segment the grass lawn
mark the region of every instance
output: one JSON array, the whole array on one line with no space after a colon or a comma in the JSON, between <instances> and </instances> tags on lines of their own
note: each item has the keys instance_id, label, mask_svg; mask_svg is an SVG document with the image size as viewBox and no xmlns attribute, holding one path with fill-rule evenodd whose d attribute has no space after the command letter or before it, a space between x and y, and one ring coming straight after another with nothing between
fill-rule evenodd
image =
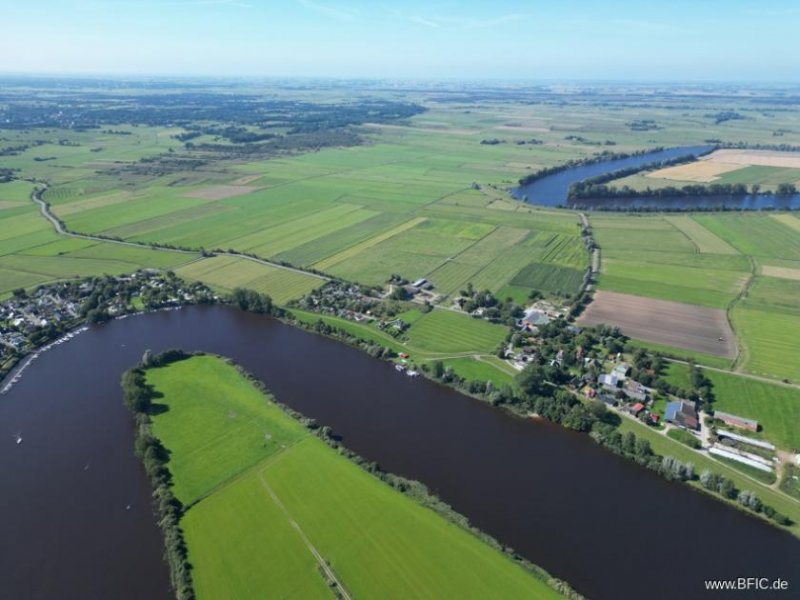
<instances>
[{"instance_id":1,"label":"grass lawn","mask_svg":"<svg viewBox=\"0 0 800 600\"><path fill-rule=\"evenodd\" d=\"M700 447L700 440L689 432L680 429L670 428L667 432L667 436L691 448L696 449Z\"/></svg>"},{"instance_id":2,"label":"grass lawn","mask_svg":"<svg viewBox=\"0 0 800 600\"><path fill-rule=\"evenodd\" d=\"M800 315L786 312L767 311L749 308L745 305L737 306L732 312L732 323L745 348L741 365L744 370L760 375L780 379L787 378L795 382L800 382L800 363L797 359L800 348Z\"/></svg>"},{"instance_id":3,"label":"grass lawn","mask_svg":"<svg viewBox=\"0 0 800 600\"><path fill-rule=\"evenodd\" d=\"M409 328L407 335L410 344L425 351L445 353L450 352L456 353L472 351L476 353L492 353L504 338L508 329L500 325L496 325L464 314L442 309L433 311L422 316Z\"/></svg>"},{"instance_id":4,"label":"grass lawn","mask_svg":"<svg viewBox=\"0 0 800 600\"><path fill-rule=\"evenodd\" d=\"M191 503L245 468L258 462L305 436L305 429L273 404L265 402L263 395L238 373L235 368L212 356L199 356L161 368L147 370L147 381L165 397L157 402L167 409L153 417L153 432L172 451L169 467L173 475L175 496L185 504Z\"/></svg>"},{"instance_id":5,"label":"grass lawn","mask_svg":"<svg viewBox=\"0 0 800 600\"><path fill-rule=\"evenodd\" d=\"M376 342L392 350L397 353L411 351L399 341L388 334L381 331L375 327L368 324L358 323L336 317L324 315L318 313L294 309L290 309L293 316L301 322L312 324L321 320L325 323L331 326L345 331L352 335L364 340L369 341Z\"/></svg>"},{"instance_id":6,"label":"grass lawn","mask_svg":"<svg viewBox=\"0 0 800 600\"><path fill-rule=\"evenodd\" d=\"M759 421L762 437L785 449L800 447L800 429L797 425L800 421L800 390L791 387L763 382L736 375L704 370L703 372L712 383L714 396L714 409ZM688 365L670 363L667 368L667 380L681 387L688 388Z\"/></svg>"},{"instance_id":7,"label":"grass lawn","mask_svg":"<svg viewBox=\"0 0 800 600\"><path fill-rule=\"evenodd\" d=\"M498 359L491 361L492 357L476 358L468 357L466 358L447 359L443 361L445 367L452 367L455 373L459 376L469 380L484 381L490 381L495 385L512 384L514 377L514 373L513 368Z\"/></svg>"},{"instance_id":8,"label":"grass lawn","mask_svg":"<svg viewBox=\"0 0 800 600\"><path fill-rule=\"evenodd\" d=\"M192 262L176 270L176 274L187 279L200 281L211 287L225 291L230 291L237 287L244 287L270 296L278 304L284 304L292 299L297 299L326 282L321 278L260 263L248 259L229 256L217 256Z\"/></svg>"},{"instance_id":9,"label":"grass lawn","mask_svg":"<svg viewBox=\"0 0 800 600\"><path fill-rule=\"evenodd\" d=\"M314 436L275 405L229 365L217 357L200 356L146 372L148 380L164 397L158 401L169 409L154 416L153 430L171 452L169 467L174 477L176 493L182 498L210 488L213 492L189 508L182 520L198 598L330 597L330 593L310 547L321 555L352 597L396 598L423 597L485 598L489 597L550 599L561 597L545 583L469 533L373 477ZM264 430L273 434L269 441L263 437ZM227 482L214 488L221 478Z\"/></svg>"},{"instance_id":10,"label":"grass lawn","mask_svg":"<svg viewBox=\"0 0 800 600\"><path fill-rule=\"evenodd\" d=\"M769 473L740 462L724 457L719 457L714 457L732 468L740 471L751 477L756 479L768 485L774 484L776 480L776 476L774 472Z\"/></svg>"}]
</instances>

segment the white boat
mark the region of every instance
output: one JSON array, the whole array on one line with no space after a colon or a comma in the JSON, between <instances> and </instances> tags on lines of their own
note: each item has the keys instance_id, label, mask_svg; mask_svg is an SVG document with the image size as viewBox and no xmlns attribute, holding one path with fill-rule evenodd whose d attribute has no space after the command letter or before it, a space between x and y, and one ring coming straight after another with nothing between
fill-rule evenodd
<instances>
[{"instance_id":1,"label":"white boat","mask_svg":"<svg viewBox=\"0 0 800 600\"><path fill-rule=\"evenodd\" d=\"M395 367L395 369L399 372L403 372L405 371L405 367L404 366L400 364L396 364Z\"/></svg>"},{"instance_id":2,"label":"white boat","mask_svg":"<svg viewBox=\"0 0 800 600\"><path fill-rule=\"evenodd\" d=\"M23 441L22 435L18 434L14 437L16 437L16 444L20 445Z\"/></svg>"}]
</instances>

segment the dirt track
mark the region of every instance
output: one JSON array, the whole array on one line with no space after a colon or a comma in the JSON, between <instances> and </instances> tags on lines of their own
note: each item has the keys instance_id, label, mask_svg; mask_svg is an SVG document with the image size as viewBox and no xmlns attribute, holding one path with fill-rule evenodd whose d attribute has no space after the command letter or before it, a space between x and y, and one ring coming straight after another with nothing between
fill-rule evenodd
<instances>
[{"instance_id":1,"label":"dirt track","mask_svg":"<svg viewBox=\"0 0 800 600\"><path fill-rule=\"evenodd\" d=\"M734 334L730 327L724 310L606 291L597 291L593 301L577 322L581 325L597 325L602 323L619 327L624 334L632 338L674 347L730 358L735 358L737 350ZM718 341L721 336L725 341Z\"/></svg>"}]
</instances>

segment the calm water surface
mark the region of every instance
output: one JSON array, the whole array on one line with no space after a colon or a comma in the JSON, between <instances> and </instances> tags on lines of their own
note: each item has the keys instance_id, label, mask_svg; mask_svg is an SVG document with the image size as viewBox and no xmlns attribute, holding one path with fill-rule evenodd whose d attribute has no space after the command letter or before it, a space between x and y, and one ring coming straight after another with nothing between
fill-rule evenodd
<instances>
[{"instance_id":1,"label":"calm water surface","mask_svg":"<svg viewBox=\"0 0 800 600\"><path fill-rule=\"evenodd\" d=\"M538 205L549 206L562 206L584 210L624 210L645 208L662 210L713 209L750 210L769 209L780 209L784 210L800 208L800 194L788 196L777 196L770 194L735 196L672 197L656 198L627 197L611 198L591 198L572 201L568 199L569 188L574 183L590 178L620 170L689 155L699 156L710 152L714 147L705 145L669 148L664 150L625 158L576 167L543 177L529 184L514 188L510 191L514 198Z\"/></svg>"},{"instance_id":2,"label":"calm water surface","mask_svg":"<svg viewBox=\"0 0 800 600\"><path fill-rule=\"evenodd\" d=\"M341 344L264 318L223 307L198 307L125 319L94 327L71 342L42 354L0 404L0 598L158 599L171 597L160 537L151 515L148 483L133 453L131 420L120 399L119 376L149 348L158 351L171 347L209 351L232 357L266 383L282 402L334 428L347 446L390 471L421 480L480 527L594 599L725 598L724 593L703 594L703 579L746 576L783 577L800 587L800 540L683 486L669 482L599 448L589 438L548 424L523 421L432 382L406 379L387 364ZM768 597L769 593L752 595L742 592L733 598ZM24 444L15 445L15 433L23 434Z\"/></svg>"}]
</instances>

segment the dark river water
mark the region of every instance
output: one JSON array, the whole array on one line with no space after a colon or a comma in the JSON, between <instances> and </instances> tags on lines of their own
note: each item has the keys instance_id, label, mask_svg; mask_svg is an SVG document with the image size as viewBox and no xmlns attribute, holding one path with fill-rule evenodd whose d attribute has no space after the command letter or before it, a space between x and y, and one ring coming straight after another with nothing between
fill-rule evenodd
<instances>
[{"instance_id":1,"label":"dark river water","mask_svg":"<svg viewBox=\"0 0 800 600\"><path fill-rule=\"evenodd\" d=\"M784 210L800 208L800 194L788 196L777 196L770 194L739 196L668 197L658 198L627 197L611 198L584 198L572 201L567 198L571 184L590 178L620 170L689 155L699 156L711 152L713 145L677 147L635 156L576 167L546 176L529 184L513 188L510 193L514 198L533 204L547 206L562 206L583 210L624 210L645 208L663 210L706 210L715 209L748 210L773 209Z\"/></svg>"},{"instance_id":2,"label":"dark river water","mask_svg":"<svg viewBox=\"0 0 800 600\"><path fill-rule=\"evenodd\" d=\"M386 469L422 481L481 528L593 599L750 598L748 593L703 592L703 579L746 577L781 577L800 587L800 539L683 486L669 482L598 447L589 437L548 424L521 420L435 383L400 376L390 365L337 342L262 317L223 307L197 307L128 318L93 327L70 342L42 354L0 403L0 598L158 599L171 597L160 537L151 513L148 483L133 452L131 418L122 404L119 377L148 348L157 351L172 347L213 352L232 357L268 385L282 402L334 428L347 446ZM17 432L23 435L23 444L14 443Z\"/></svg>"}]
</instances>

